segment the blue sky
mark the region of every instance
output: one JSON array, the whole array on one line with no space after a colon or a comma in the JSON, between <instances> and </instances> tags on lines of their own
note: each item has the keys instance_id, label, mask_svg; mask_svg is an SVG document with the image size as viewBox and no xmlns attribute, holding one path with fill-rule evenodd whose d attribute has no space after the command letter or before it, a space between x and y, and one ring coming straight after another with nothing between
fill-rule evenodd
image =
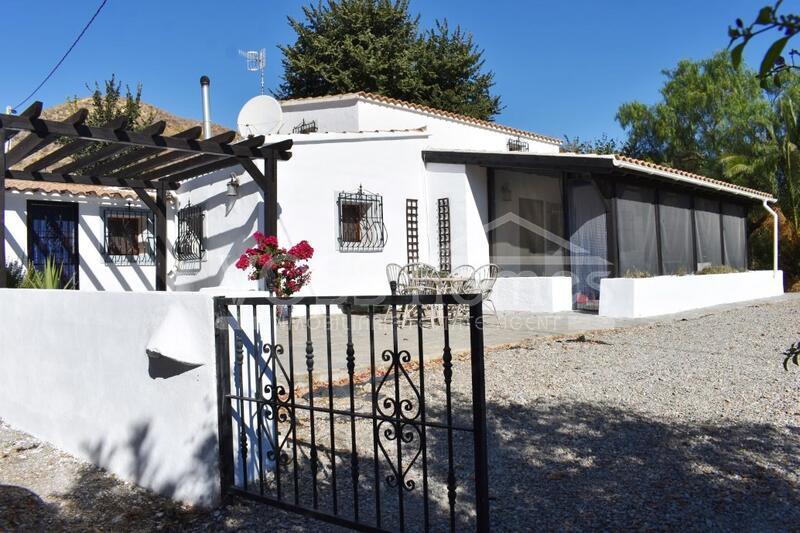
<instances>
[{"instance_id":1,"label":"blue sky","mask_svg":"<svg viewBox=\"0 0 800 533\"><path fill-rule=\"evenodd\" d=\"M411 0L411 10L421 14L423 27L443 18L473 33L476 41L485 51L486 66L496 73L496 92L502 96L505 107L497 122L560 137L564 135L592 138L600 135L623 136L613 117L620 103L636 99L648 103L656 101L664 78L660 72L684 58L701 59L727 46L726 28L737 16L749 21L768 0L605 0L530 0ZM143 83L143 99L179 115L194 118L200 117L198 78L205 73L212 79L212 119L233 128L241 105L258 91L257 75L246 71L237 49L267 48L267 87L277 87L282 70L277 45L294 39L285 17L301 15L302 0L111 0L64 64L36 96L48 106L64 101L67 96L88 94L84 83L105 79L113 73L129 84ZM39 83L96 9L100 0L5 0L2 16L5 28L0 106L15 105ZM744 56L752 67L758 58L759 45Z\"/></svg>"}]
</instances>

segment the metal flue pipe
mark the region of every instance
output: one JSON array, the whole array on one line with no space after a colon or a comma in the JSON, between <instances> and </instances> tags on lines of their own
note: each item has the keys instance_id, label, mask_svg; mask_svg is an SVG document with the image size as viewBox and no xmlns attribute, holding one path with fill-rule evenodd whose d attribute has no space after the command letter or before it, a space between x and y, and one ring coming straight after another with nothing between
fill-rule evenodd
<instances>
[{"instance_id":1,"label":"metal flue pipe","mask_svg":"<svg viewBox=\"0 0 800 533\"><path fill-rule=\"evenodd\" d=\"M204 75L200 78L202 102L203 122L203 138L208 139L212 136L210 110L210 93L209 95L210 79Z\"/></svg>"}]
</instances>

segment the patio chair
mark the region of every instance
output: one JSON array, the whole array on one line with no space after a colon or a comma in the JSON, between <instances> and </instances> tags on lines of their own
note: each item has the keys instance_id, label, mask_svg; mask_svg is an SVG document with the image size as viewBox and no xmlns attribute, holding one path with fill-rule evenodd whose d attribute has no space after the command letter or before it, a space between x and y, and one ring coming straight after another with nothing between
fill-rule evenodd
<instances>
[{"instance_id":1,"label":"patio chair","mask_svg":"<svg viewBox=\"0 0 800 533\"><path fill-rule=\"evenodd\" d=\"M400 289L400 275L403 267L401 265L394 263L389 263L386 267L386 272L387 280L390 285L390 291L391 289L391 284L393 281L396 283L398 292Z\"/></svg>"},{"instance_id":2,"label":"patio chair","mask_svg":"<svg viewBox=\"0 0 800 533\"><path fill-rule=\"evenodd\" d=\"M474 276L475 272L475 268L473 266L465 264L456 267L451 270L449 277L455 279L462 279L463 281L450 284L450 290L454 294L465 293L464 288L470 286L470 282Z\"/></svg>"},{"instance_id":3,"label":"patio chair","mask_svg":"<svg viewBox=\"0 0 800 533\"><path fill-rule=\"evenodd\" d=\"M399 276L405 279L406 285L403 291L398 290L398 294L415 295L419 295L436 294L438 287L434 279L439 277L439 273L437 269L431 265L424 263L411 263L402 268ZM433 315L430 311L425 309L431 306L402 306L400 325L404 326L413 319L416 319L417 313L423 313L423 319L428 319L433 325Z\"/></svg>"},{"instance_id":4,"label":"patio chair","mask_svg":"<svg viewBox=\"0 0 800 533\"><path fill-rule=\"evenodd\" d=\"M484 307L491 307L491 313L487 313L494 315L497 321L498 325L500 324L499 317L491 297L494 285L501 269L498 265L489 263L476 269L474 276L474 287L482 296Z\"/></svg>"}]
</instances>

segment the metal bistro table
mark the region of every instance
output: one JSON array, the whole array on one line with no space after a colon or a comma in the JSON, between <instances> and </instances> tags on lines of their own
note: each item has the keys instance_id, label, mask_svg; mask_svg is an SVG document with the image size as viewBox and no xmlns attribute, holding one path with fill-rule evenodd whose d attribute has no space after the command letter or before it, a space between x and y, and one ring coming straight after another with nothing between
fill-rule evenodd
<instances>
[{"instance_id":1,"label":"metal bistro table","mask_svg":"<svg viewBox=\"0 0 800 533\"><path fill-rule=\"evenodd\" d=\"M472 278L459 276L424 276L420 277L411 277L409 280L409 289L420 291L420 293L425 293L429 291L436 294L455 294L463 292L463 288ZM441 325L443 322L443 306L437 306L431 305L432 319Z\"/></svg>"}]
</instances>

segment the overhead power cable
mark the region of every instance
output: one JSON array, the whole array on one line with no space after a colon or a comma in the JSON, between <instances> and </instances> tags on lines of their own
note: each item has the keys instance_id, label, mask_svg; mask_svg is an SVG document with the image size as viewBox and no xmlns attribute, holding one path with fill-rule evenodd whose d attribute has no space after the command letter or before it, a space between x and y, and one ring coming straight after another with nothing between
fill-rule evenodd
<instances>
[{"instance_id":1,"label":"overhead power cable","mask_svg":"<svg viewBox=\"0 0 800 533\"><path fill-rule=\"evenodd\" d=\"M86 32L100 12L106 4L108 0L102 0L100 5L76 38L60 59L36 88L23 100L14 107L19 108L32 98L52 76L61 65Z\"/></svg>"}]
</instances>

